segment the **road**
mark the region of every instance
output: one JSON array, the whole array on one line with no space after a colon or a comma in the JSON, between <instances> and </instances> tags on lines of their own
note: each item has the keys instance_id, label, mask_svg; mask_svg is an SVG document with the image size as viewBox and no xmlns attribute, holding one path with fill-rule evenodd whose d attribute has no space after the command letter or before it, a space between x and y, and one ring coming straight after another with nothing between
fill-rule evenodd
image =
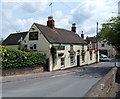
<instances>
[{"instance_id":1,"label":"road","mask_svg":"<svg viewBox=\"0 0 120 99\"><path fill-rule=\"evenodd\" d=\"M25 80L11 82L5 83L2 84L2 97L83 97L86 92L99 80L114 66L114 62L101 62L101 63L90 65L82 67L77 67L73 69L70 70L72 71L66 74L55 75L46 77L42 77L33 79L29 79ZM83 71L80 70L83 69Z\"/></svg>"}]
</instances>

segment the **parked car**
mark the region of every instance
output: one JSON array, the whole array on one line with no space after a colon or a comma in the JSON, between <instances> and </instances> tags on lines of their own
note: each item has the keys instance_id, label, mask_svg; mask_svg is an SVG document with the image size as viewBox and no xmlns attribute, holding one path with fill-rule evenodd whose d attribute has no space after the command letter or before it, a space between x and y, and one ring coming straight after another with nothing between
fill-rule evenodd
<instances>
[{"instance_id":1,"label":"parked car","mask_svg":"<svg viewBox=\"0 0 120 99\"><path fill-rule=\"evenodd\" d=\"M103 54L101 54L100 57L100 61L110 61L110 59L108 58L109 57Z\"/></svg>"}]
</instances>

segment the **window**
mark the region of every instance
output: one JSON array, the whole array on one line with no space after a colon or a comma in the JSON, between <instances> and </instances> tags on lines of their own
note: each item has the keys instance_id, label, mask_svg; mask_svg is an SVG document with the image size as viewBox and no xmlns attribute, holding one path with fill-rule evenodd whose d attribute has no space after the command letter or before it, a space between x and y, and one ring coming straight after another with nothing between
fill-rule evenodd
<instances>
[{"instance_id":1,"label":"window","mask_svg":"<svg viewBox=\"0 0 120 99\"><path fill-rule=\"evenodd\" d=\"M92 54L90 54L90 60L92 60Z\"/></svg>"},{"instance_id":2,"label":"window","mask_svg":"<svg viewBox=\"0 0 120 99\"><path fill-rule=\"evenodd\" d=\"M73 64L75 63L75 57L76 56L72 55L70 57L70 63Z\"/></svg>"},{"instance_id":3,"label":"window","mask_svg":"<svg viewBox=\"0 0 120 99\"><path fill-rule=\"evenodd\" d=\"M85 56L86 55L82 54L82 62L85 62Z\"/></svg>"},{"instance_id":4,"label":"window","mask_svg":"<svg viewBox=\"0 0 120 99\"><path fill-rule=\"evenodd\" d=\"M106 44L101 44L101 47L104 47L105 45Z\"/></svg>"},{"instance_id":5,"label":"window","mask_svg":"<svg viewBox=\"0 0 120 99\"><path fill-rule=\"evenodd\" d=\"M24 48L27 49L27 45L24 45Z\"/></svg>"},{"instance_id":6,"label":"window","mask_svg":"<svg viewBox=\"0 0 120 99\"><path fill-rule=\"evenodd\" d=\"M29 40L38 40L38 32L30 32L29 35Z\"/></svg>"},{"instance_id":7,"label":"window","mask_svg":"<svg viewBox=\"0 0 120 99\"><path fill-rule=\"evenodd\" d=\"M73 45L70 45L70 50L73 50Z\"/></svg>"},{"instance_id":8,"label":"window","mask_svg":"<svg viewBox=\"0 0 120 99\"><path fill-rule=\"evenodd\" d=\"M36 50L36 44L30 44L30 49L32 50Z\"/></svg>"},{"instance_id":9,"label":"window","mask_svg":"<svg viewBox=\"0 0 120 99\"><path fill-rule=\"evenodd\" d=\"M56 50L65 50L65 46L55 46Z\"/></svg>"},{"instance_id":10,"label":"window","mask_svg":"<svg viewBox=\"0 0 120 99\"><path fill-rule=\"evenodd\" d=\"M92 48L91 44L90 43L90 48Z\"/></svg>"},{"instance_id":11,"label":"window","mask_svg":"<svg viewBox=\"0 0 120 99\"><path fill-rule=\"evenodd\" d=\"M25 48L27 48L27 45L24 45Z\"/></svg>"},{"instance_id":12,"label":"window","mask_svg":"<svg viewBox=\"0 0 120 99\"><path fill-rule=\"evenodd\" d=\"M61 58L61 66L65 66L65 58Z\"/></svg>"}]
</instances>

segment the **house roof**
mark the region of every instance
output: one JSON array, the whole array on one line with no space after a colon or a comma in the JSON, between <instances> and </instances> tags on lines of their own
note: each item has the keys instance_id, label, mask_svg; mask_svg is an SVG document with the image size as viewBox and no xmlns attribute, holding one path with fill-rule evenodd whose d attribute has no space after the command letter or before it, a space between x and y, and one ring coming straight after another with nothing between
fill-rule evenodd
<instances>
[{"instance_id":1,"label":"house roof","mask_svg":"<svg viewBox=\"0 0 120 99\"><path fill-rule=\"evenodd\" d=\"M18 33L10 34L2 43L2 45L18 45L20 42L21 36L23 40L24 39L28 32L22 32Z\"/></svg>"},{"instance_id":2,"label":"house roof","mask_svg":"<svg viewBox=\"0 0 120 99\"><path fill-rule=\"evenodd\" d=\"M55 43L70 44L87 44L79 35L71 31L65 30L66 29L54 28L56 27L52 28L51 28L47 26L35 23L34 23L43 34L50 43Z\"/></svg>"},{"instance_id":3,"label":"house roof","mask_svg":"<svg viewBox=\"0 0 120 99\"><path fill-rule=\"evenodd\" d=\"M90 43L91 40L92 43L96 43L97 41L97 37L86 37L86 40L84 40L88 43Z\"/></svg>"}]
</instances>

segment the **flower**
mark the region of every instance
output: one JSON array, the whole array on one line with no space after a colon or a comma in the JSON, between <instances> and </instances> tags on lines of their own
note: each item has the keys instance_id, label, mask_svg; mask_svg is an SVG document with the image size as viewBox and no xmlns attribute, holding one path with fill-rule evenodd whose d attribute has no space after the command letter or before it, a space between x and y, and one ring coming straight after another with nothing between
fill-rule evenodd
<instances>
[{"instance_id":1,"label":"flower","mask_svg":"<svg viewBox=\"0 0 120 99\"><path fill-rule=\"evenodd\" d=\"M81 54L85 54L87 52L84 50L82 50Z\"/></svg>"},{"instance_id":2,"label":"flower","mask_svg":"<svg viewBox=\"0 0 120 99\"><path fill-rule=\"evenodd\" d=\"M58 56L63 56L65 54L63 53L58 53Z\"/></svg>"}]
</instances>

